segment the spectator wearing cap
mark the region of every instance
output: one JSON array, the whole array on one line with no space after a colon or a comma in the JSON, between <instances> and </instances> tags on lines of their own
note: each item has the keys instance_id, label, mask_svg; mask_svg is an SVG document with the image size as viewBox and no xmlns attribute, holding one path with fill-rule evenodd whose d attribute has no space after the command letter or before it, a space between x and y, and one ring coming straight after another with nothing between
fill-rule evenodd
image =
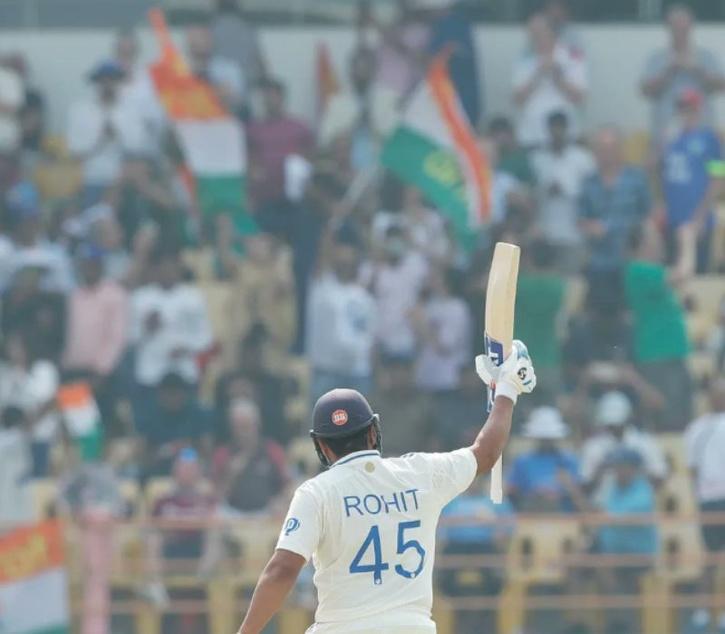
<instances>
[{"instance_id":1,"label":"spectator wearing cap","mask_svg":"<svg viewBox=\"0 0 725 634\"><path fill-rule=\"evenodd\" d=\"M71 104L66 139L70 152L82 163L84 188L82 202L89 206L101 200L111 185L120 177L124 159L144 154L146 141L143 120L138 111L121 98L121 83L124 77L124 70L115 61L104 61L93 68L87 77L93 86L93 95Z\"/></svg>"},{"instance_id":2,"label":"spectator wearing cap","mask_svg":"<svg viewBox=\"0 0 725 634\"><path fill-rule=\"evenodd\" d=\"M250 122L246 128L249 155L251 196L260 213L264 213L265 206L283 203L285 191L285 166L287 158L294 155L307 157L313 147L313 135L308 125L300 119L293 116L286 110L286 88L281 81L271 78L264 81L260 87L263 106L262 116Z\"/></svg>"},{"instance_id":3,"label":"spectator wearing cap","mask_svg":"<svg viewBox=\"0 0 725 634\"><path fill-rule=\"evenodd\" d=\"M580 132L578 110L586 98L588 81L585 63L581 55L575 54L559 41L550 23L542 13L536 13L529 19L527 27L531 50L520 59L515 66L512 78L514 100L519 110L519 137L522 144L527 147L541 146L547 142L547 119L553 112L564 111L571 123L571 135L576 139Z\"/></svg>"},{"instance_id":4,"label":"spectator wearing cap","mask_svg":"<svg viewBox=\"0 0 725 634\"><path fill-rule=\"evenodd\" d=\"M135 407L135 423L136 431L144 443L144 457L145 475L164 476L169 473L173 462L182 450L187 447L193 447L204 452L208 451L214 431L210 412L202 406L197 397L193 386L180 374L171 372L165 375L144 403Z\"/></svg>"},{"instance_id":5,"label":"spectator wearing cap","mask_svg":"<svg viewBox=\"0 0 725 634\"><path fill-rule=\"evenodd\" d=\"M696 271L701 274L707 270L710 262L711 245L715 220L714 211L725 173L721 144L717 131L703 121L702 116L704 97L696 88L684 88L677 97L677 105L680 126L676 134L664 147L662 159L662 182L666 215L666 237L667 261L671 264L679 261L682 248L682 230L689 230L692 236L684 236L696 239Z\"/></svg>"},{"instance_id":6,"label":"spectator wearing cap","mask_svg":"<svg viewBox=\"0 0 725 634\"><path fill-rule=\"evenodd\" d=\"M667 13L667 25L669 32L669 44L653 53L646 64L640 85L643 94L652 103L651 128L653 147L660 149L667 138L670 127L674 122L677 109L677 101L683 89L689 88L694 89L703 95L703 110L704 120L709 124L713 124L713 97L719 92L725 89L725 77L720 63L712 51L696 45L692 33L694 20L691 10L682 4L674 4Z\"/></svg>"},{"instance_id":7,"label":"spectator wearing cap","mask_svg":"<svg viewBox=\"0 0 725 634\"><path fill-rule=\"evenodd\" d=\"M212 555L210 534L203 527L215 512L217 501L203 477L202 465L198 453L193 448L185 448L176 456L171 470L173 481L169 491L154 501L151 516L162 523L148 534L146 544L146 560L147 572L150 578L148 585L144 589L144 594L159 607L165 606L170 598L163 584L162 572L165 564L177 562L178 567L186 563L186 569L175 568L176 574L195 574L197 570L205 572L211 564ZM175 620L183 621L175 624L175 631L184 632L189 631L188 619L176 616ZM194 560L200 561L198 565L193 564Z\"/></svg>"},{"instance_id":8,"label":"spectator wearing cap","mask_svg":"<svg viewBox=\"0 0 725 634\"><path fill-rule=\"evenodd\" d=\"M506 480L506 486L509 497L517 510L535 512L556 512L572 510L570 492L561 484L565 473L574 484L579 481L579 464L576 456L562 446L569 433L568 428L558 409L548 406L542 406L532 411L524 427L523 437L533 441L533 447L519 455L512 461Z\"/></svg>"},{"instance_id":9,"label":"spectator wearing cap","mask_svg":"<svg viewBox=\"0 0 725 634\"><path fill-rule=\"evenodd\" d=\"M212 471L219 488L227 512L234 515L272 511L283 499L287 492L287 487L290 481L285 451L277 442L262 435L262 423L259 409L254 401L247 399L237 399L230 403L227 413L230 441L223 446L217 448L213 454Z\"/></svg>"},{"instance_id":10,"label":"spectator wearing cap","mask_svg":"<svg viewBox=\"0 0 725 634\"><path fill-rule=\"evenodd\" d=\"M537 183L537 196L539 208L535 221L539 234L555 248L561 271L569 273L576 273L580 270L583 257L582 248L583 244L581 232L578 223L578 203L585 180L595 169L594 160L589 151L574 143L569 133L569 120L566 112L558 111L549 115L547 122L548 139L546 145L532 155L532 160Z\"/></svg>"},{"instance_id":11,"label":"spectator wearing cap","mask_svg":"<svg viewBox=\"0 0 725 634\"><path fill-rule=\"evenodd\" d=\"M415 382L415 357L411 354L382 354L376 389L371 399L384 422L385 430L385 447L386 455L397 456L413 451L421 451L430 450L434 434L440 430L436 429L430 396L420 389Z\"/></svg>"},{"instance_id":12,"label":"spectator wearing cap","mask_svg":"<svg viewBox=\"0 0 725 634\"><path fill-rule=\"evenodd\" d=\"M710 513L725 514L725 422L725 379L722 375L712 381L709 391L710 408L706 413L692 422L687 429L684 435L687 463L691 472L698 504L703 517ZM711 556L706 558L707 568L700 584L700 591L706 593L715 592L716 556L725 553L725 522L719 522L703 524L701 529L704 543ZM711 616L708 610L700 609L692 614L691 632L695 634L709 632ZM718 634L725 632L725 611L721 610L716 622Z\"/></svg>"},{"instance_id":13,"label":"spectator wearing cap","mask_svg":"<svg viewBox=\"0 0 725 634\"><path fill-rule=\"evenodd\" d=\"M73 285L72 268L65 249L58 244L50 242L47 238L44 229L40 196L36 187L28 181L20 181L7 192L4 198L8 236L0 236L0 290L5 290L17 281L16 277L30 270L37 272L39 286L43 291L64 293L70 290Z\"/></svg>"},{"instance_id":14,"label":"spectator wearing cap","mask_svg":"<svg viewBox=\"0 0 725 634\"><path fill-rule=\"evenodd\" d=\"M128 335L129 298L125 290L116 282L104 276L104 253L95 245L87 243L80 247L77 254L80 284L71 294L68 300L67 332L63 357L63 367L65 371L86 378L92 385L104 419L111 415L113 407L113 392L112 377L126 348Z\"/></svg>"},{"instance_id":15,"label":"spectator wearing cap","mask_svg":"<svg viewBox=\"0 0 725 634\"><path fill-rule=\"evenodd\" d=\"M654 438L649 434L638 429L633 423L633 409L630 399L621 391L610 391L602 395L596 403L594 414L595 434L585 441L581 450L581 476L583 486L591 493L597 494L603 491L604 478L607 471L607 460L612 452L624 448L635 452L642 458L642 470L656 488L664 482L668 474L668 469L664 454Z\"/></svg>"},{"instance_id":16,"label":"spectator wearing cap","mask_svg":"<svg viewBox=\"0 0 725 634\"><path fill-rule=\"evenodd\" d=\"M376 330L376 310L373 297L358 280L360 253L358 246L340 239L333 247L330 270L322 272L311 287L308 307L306 341L307 353L312 369L311 398L313 402L323 394L336 387L350 387L367 394L372 387L372 356Z\"/></svg>"}]
</instances>

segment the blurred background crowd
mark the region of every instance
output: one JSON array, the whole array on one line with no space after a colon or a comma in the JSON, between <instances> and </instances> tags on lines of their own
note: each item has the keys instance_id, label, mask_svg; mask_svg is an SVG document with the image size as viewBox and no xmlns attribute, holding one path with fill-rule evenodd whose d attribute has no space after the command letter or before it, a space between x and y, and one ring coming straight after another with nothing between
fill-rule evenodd
<instances>
[{"instance_id":1,"label":"blurred background crowd","mask_svg":"<svg viewBox=\"0 0 725 634\"><path fill-rule=\"evenodd\" d=\"M355 10L352 51L336 76L330 64L336 49L324 50L307 80L319 103L317 117L303 120L288 111L286 88L258 39L257 25L234 0L216 0L213 10L174 30L190 69L244 125L248 156L246 212L204 214L183 170L178 144L153 88L135 30L119 30L101 59L88 59L87 89L68 108L65 127L50 126L47 114L56 87L36 83L22 49L0 51L0 521L9 526L60 512L83 521L147 517L171 521L170 528L144 532L138 591L159 610L189 590L166 587L174 560L190 562L186 572L208 581L219 572L233 539L203 522L280 517L296 484L319 468L307 432L311 403L326 390L344 385L364 392L381 416L385 454L454 449L471 441L485 417L485 395L471 362L481 349L485 291L493 244L502 239L523 247L516 310L516 336L527 343L540 379L536 393L520 401L506 463L507 502L494 508L480 482L446 510L440 552L453 555L496 555L520 546L524 559L543 536L528 536L522 516L611 517L612 524L579 525L559 555L631 555L629 563L586 571L571 565L554 580L560 594L590 583L601 594L640 591L642 580L659 564L693 592L716 593L716 553L725 550L725 217L720 195L725 168L713 105L725 88L725 61L699 43L692 9L673 4L664 15L664 44L640 71L639 96L652 108L649 131L628 136L615 124L588 129L581 115L590 91L587 46L565 0L538 2L525 21L527 43L510 72L510 102L504 113L489 110L481 76L498 60L481 57L474 34L478 3L401 1L378 16L378 4L362 1ZM379 166L379 148L433 55L450 46L449 71L463 109L492 165L492 210L472 249L460 244L445 217L416 189ZM462 576L459 566L442 570L438 588L449 597L499 595L508 579L496 566L475 566ZM637 619L613 609L598 623L543 614L536 632L642 631ZM677 632L725 632L725 612L703 608L683 612ZM107 552L88 564L98 606L110 601ZM108 614L88 613L83 633L110 632ZM207 620L188 615L173 622L177 632L207 631ZM481 614L464 610L455 631L481 632ZM110 551L104 530L90 534L86 547ZM697 511L721 512L711 522L695 523Z\"/></svg>"}]
</instances>

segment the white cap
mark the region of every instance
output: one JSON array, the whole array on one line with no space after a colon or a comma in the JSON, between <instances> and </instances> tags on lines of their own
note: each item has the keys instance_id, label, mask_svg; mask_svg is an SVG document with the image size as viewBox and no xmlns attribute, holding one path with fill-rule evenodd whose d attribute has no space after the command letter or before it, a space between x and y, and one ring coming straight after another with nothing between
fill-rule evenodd
<instances>
[{"instance_id":1,"label":"white cap","mask_svg":"<svg viewBox=\"0 0 725 634\"><path fill-rule=\"evenodd\" d=\"M560 440L568 437L568 428L557 408L549 406L543 406L532 410L529 418L524 427L523 434L524 437L537 440Z\"/></svg>"},{"instance_id":2,"label":"white cap","mask_svg":"<svg viewBox=\"0 0 725 634\"><path fill-rule=\"evenodd\" d=\"M598 426L624 426L628 421L632 412L632 405L629 398L623 393L619 391L611 391L604 394L599 400L596 406L595 415L595 421Z\"/></svg>"}]
</instances>

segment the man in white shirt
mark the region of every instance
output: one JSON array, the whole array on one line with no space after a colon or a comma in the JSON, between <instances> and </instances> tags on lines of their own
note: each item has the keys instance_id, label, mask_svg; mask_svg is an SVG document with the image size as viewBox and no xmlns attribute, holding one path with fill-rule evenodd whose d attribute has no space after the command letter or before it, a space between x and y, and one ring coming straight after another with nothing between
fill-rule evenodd
<instances>
[{"instance_id":1,"label":"man in white shirt","mask_svg":"<svg viewBox=\"0 0 725 634\"><path fill-rule=\"evenodd\" d=\"M182 280L182 272L178 254L173 251L159 251L154 258L155 281L134 291L131 302L130 339L135 348L135 380L142 387L154 387L166 375L173 372L180 375L191 384L197 384L199 377L198 356L209 349L213 342L213 336L204 298L197 287Z\"/></svg>"},{"instance_id":2,"label":"man in white shirt","mask_svg":"<svg viewBox=\"0 0 725 634\"><path fill-rule=\"evenodd\" d=\"M519 109L519 137L522 144L528 147L543 145L547 140L547 117L555 111L564 111L572 125L572 134L575 138L579 134L578 109L585 100L587 88L587 74L583 56L558 42L552 27L542 14L534 14L527 23L531 49L515 66L513 74L513 92L514 100Z\"/></svg>"},{"instance_id":3,"label":"man in white shirt","mask_svg":"<svg viewBox=\"0 0 725 634\"><path fill-rule=\"evenodd\" d=\"M597 434L586 441L582 448L580 470L583 484L588 490L597 494L602 492L607 465L607 458L615 450L622 447L634 450L639 454L642 460L644 472L655 486L662 484L668 475L668 468L663 451L652 436L639 430L631 423L632 415L632 406L628 397L622 392L612 391L603 395L597 403L595 411L595 422L599 430Z\"/></svg>"},{"instance_id":4,"label":"man in white shirt","mask_svg":"<svg viewBox=\"0 0 725 634\"><path fill-rule=\"evenodd\" d=\"M312 438L320 460L329 470L300 485L292 501L275 552L261 576L239 634L259 634L281 606L305 563L312 558L315 569L314 581L318 591L318 610L308 634L338 634L345 631L360 634L434 634L437 628L431 619L432 579L437 522L444 505L468 488L477 474L488 472L501 454L509 434L514 403L519 394L533 391L536 379L525 345L516 341L511 354L500 368L494 368L489 359L476 359L481 378L488 384L495 380L496 396L491 414L472 445L449 453L411 453L398 458L381 458L381 422L362 395L352 390L336 389L322 396L314 406Z\"/></svg>"},{"instance_id":5,"label":"man in white shirt","mask_svg":"<svg viewBox=\"0 0 725 634\"><path fill-rule=\"evenodd\" d=\"M362 392L368 392L372 386L372 355L375 333L375 307L373 299L363 285L358 282L358 272L360 255L356 246L342 241L335 245L332 255L332 271L324 273L315 281L311 290L308 308L306 349L313 371L311 395L314 400L337 385L354 388Z\"/></svg>"},{"instance_id":6,"label":"man in white shirt","mask_svg":"<svg viewBox=\"0 0 725 634\"><path fill-rule=\"evenodd\" d=\"M83 202L88 206L97 203L106 191L120 176L124 160L129 157L144 155L146 145L144 124L139 112L120 96L121 81L124 76L123 71L117 63L109 61L97 65L89 75L95 91L92 96L71 105L67 134L67 141L70 152L82 162L85 193Z\"/></svg>"},{"instance_id":7,"label":"man in white shirt","mask_svg":"<svg viewBox=\"0 0 725 634\"><path fill-rule=\"evenodd\" d=\"M724 514L725 508L725 378L721 376L714 380L710 388L711 411L692 422L687 429L684 436L688 466L692 473L695 489L701 512ZM707 559L714 564L716 554L725 552L725 525L720 523L702 525L703 540L708 550L713 555ZM688 632L710 632L710 614L708 610L699 609L694 611L691 617L691 628ZM704 593L714 592L715 587L715 565L709 565L698 590ZM721 610L717 620L717 634L725 632L725 610Z\"/></svg>"},{"instance_id":8,"label":"man in white shirt","mask_svg":"<svg viewBox=\"0 0 725 634\"><path fill-rule=\"evenodd\" d=\"M569 124L566 112L557 111L548 116L548 144L533 154L532 161L538 188L539 210L537 220L537 226L542 236L555 247L564 272L575 273L580 271L582 240L578 225L578 204L580 191L585 178L595 170L595 163L591 154L584 148L572 142L568 130Z\"/></svg>"}]
</instances>

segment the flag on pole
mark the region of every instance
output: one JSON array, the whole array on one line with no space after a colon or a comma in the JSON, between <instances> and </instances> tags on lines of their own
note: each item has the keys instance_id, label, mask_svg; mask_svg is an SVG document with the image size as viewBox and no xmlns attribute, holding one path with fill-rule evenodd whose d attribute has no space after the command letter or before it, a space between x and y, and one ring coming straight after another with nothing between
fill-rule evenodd
<instances>
[{"instance_id":1,"label":"flag on pole","mask_svg":"<svg viewBox=\"0 0 725 634\"><path fill-rule=\"evenodd\" d=\"M319 119L325 111L327 105L332 97L340 91L340 84L330 57L329 50L325 42L318 42L316 49L316 68L317 90L317 115Z\"/></svg>"},{"instance_id":2,"label":"flag on pole","mask_svg":"<svg viewBox=\"0 0 725 634\"><path fill-rule=\"evenodd\" d=\"M477 230L488 220L490 213L491 181L490 166L463 110L449 76L447 67L448 53L442 53L433 60L425 78L412 94L402 113L399 123L384 143L381 160L384 165L403 180L419 188L426 196L451 222L458 237L465 246L471 246Z\"/></svg>"},{"instance_id":3,"label":"flag on pole","mask_svg":"<svg viewBox=\"0 0 725 634\"><path fill-rule=\"evenodd\" d=\"M87 382L77 382L62 385L58 390L56 400L67 429L71 437L78 447L81 458L86 461L91 461L101 459L103 442L100 412L90 386Z\"/></svg>"},{"instance_id":4,"label":"flag on pole","mask_svg":"<svg viewBox=\"0 0 725 634\"><path fill-rule=\"evenodd\" d=\"M156 91L174 130L185 161L193 177L194 194L203 214L230 213L238 229L244 233L253 232L257 227L247 212L246 195L246 146L241 123L227 111L210 85L192 73L172 40L162 12L155 8L148 13L161 53L159 58L149 69Z\"/></svg>"},{"instance_id":5,"label":"flag on pole","mask_svg":"<svg viewBox=\"0 0 725 634\"><path fill-rule=\"evenodd\" d=\"M59 521L49 521L34 526L19 528L0 537L0 631L12 634L69 634L71 630L68 603L67 579L64 564L64 554L61 528Z\"/></svg>"}]
</instances>

